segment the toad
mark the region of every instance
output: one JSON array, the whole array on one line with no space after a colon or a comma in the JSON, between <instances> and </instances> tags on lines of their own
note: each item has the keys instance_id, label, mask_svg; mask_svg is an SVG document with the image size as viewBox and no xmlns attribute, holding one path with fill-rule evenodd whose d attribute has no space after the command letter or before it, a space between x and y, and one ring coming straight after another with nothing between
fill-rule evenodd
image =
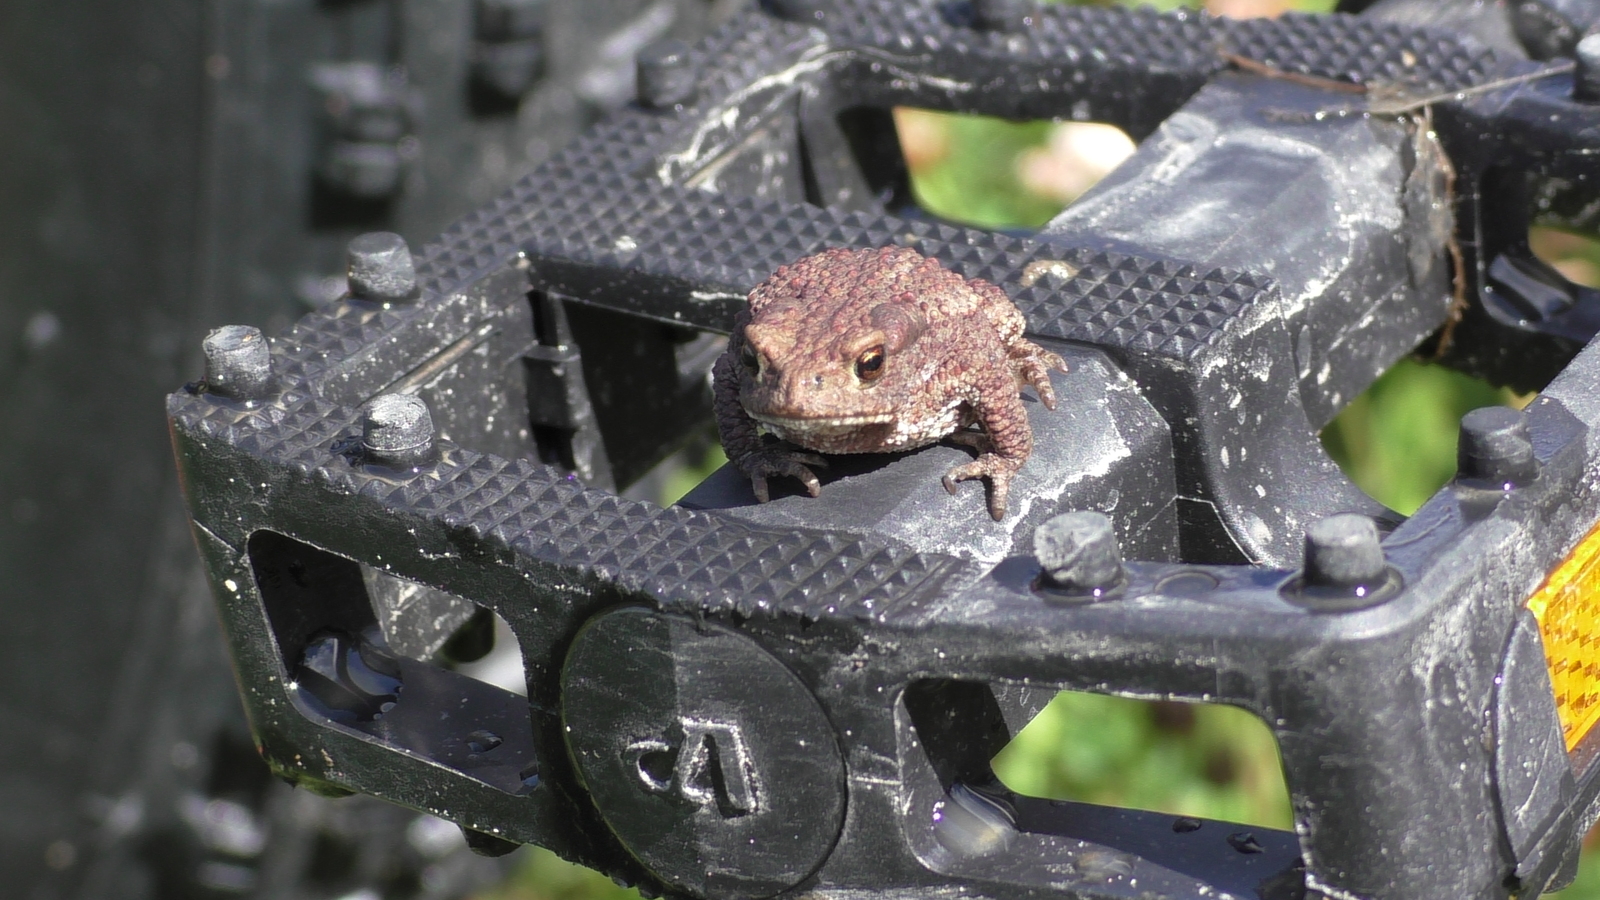
<instances>
[{"instance_id":1,"label":"toad","mask_svg":"<svg viewBox=\"0 0 1600 900\"><path fill-rule=\"evenodd\" d=\"M1057 403L1047 370L1067 371L1062 358L1023 338L1025 319L1003 291L986 281L965 278L908 248L831 249L780 268L748 296L748 308L738 314L727 350L714 367L715 413L723 445L731 461L750 478L757 500L769 500L768 478L797 478L814 498L821 488L812 468L827 465L817 453L837 454L890 452L918 448L946 439L978 451L977 459L947 471L942 484L954 495L959 481L988 478L988 509L995 521L1004 518L1010 481L1032 452L1032 433L1018 389L1030 384L1049 410Z\"/></svg>"}]
</instances>

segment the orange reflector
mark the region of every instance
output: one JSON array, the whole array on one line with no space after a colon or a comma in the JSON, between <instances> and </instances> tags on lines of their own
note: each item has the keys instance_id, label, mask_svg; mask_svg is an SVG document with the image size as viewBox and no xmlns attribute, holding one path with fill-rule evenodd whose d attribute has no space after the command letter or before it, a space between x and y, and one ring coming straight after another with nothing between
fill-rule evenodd
<instances>
[{"instance_id":1,"label":"orange reflector","mask_svg":"<svg viewBox=\"0 0 1600 900\"><path fill-rule=\"evenodd\" d=\"M1529 599L1526 605L1538 621L1567 748L1571 750L1585 737L1600 718L1600 526L1590 532Z\"/></svg>"}]
</instances>

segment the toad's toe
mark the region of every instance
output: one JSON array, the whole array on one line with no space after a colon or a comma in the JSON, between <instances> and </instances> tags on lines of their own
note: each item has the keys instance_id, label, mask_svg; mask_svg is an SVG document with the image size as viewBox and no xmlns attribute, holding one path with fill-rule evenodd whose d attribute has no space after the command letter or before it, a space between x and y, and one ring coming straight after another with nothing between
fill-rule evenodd
<instances>
[{"instance_id":1,"label":"toad's toe","mask_svg":"<svg viewBox=\"0 0 1600 900\"><path fill-rule=\"evenodd\" d=\"M764 503L771 499L767 479L778 477L789 477L800 481L810 496L815 497L820 495L820 482L809 466L827 467L826 460L813 454L775 450L757 454L742 461L740 466L750 478L753 491L758 501Z\"/></svg>"},{"instance_id":2,"label":"toad's toe","mask_svg":"<svg viewBox=\"0 0 1600 900\"><path fill-rule=\"evenodd\" d=\"M958 482L986 477L990 482L988 501L988 510L992 518L999 522L1006 514L1010 483L1021 464L988 452L975 461L950 469L942 479L945 489L955 495Z\"/></svg>"}]
</instances>

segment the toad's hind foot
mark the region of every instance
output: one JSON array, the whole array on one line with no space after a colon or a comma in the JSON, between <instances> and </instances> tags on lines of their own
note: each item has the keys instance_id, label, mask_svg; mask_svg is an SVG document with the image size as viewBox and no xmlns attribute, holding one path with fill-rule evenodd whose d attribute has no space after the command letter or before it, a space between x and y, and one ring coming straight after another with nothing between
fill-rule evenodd
<instances>
[{"instance_id":1,"label":"toad's hind foot","mask_svg":"<svg viewBox=\"0 0 1600 900\"><path fill-rule=\"evenodd\" d=\"M1002 520L1006 513L1010 484L1013 477L1020 468L1021 462L1008 459L993 453L984 453L975 461L951 468L942 479L947 491L953 495L958 491L957 482L987 477L990 482L988 506L991 517L997 521Z\"/></svg>"}]
</instances>

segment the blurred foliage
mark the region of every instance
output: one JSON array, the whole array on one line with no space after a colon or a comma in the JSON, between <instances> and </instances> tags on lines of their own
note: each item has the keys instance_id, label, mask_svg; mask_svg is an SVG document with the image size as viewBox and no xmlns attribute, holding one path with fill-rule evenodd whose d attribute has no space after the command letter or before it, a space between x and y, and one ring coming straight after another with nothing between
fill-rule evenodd
<instances>
[{"instance_id":1,"label":"blurred foliage","mask_svg":"<svg viewBox=\"0 0 1600 900\"><path fill-rule=\"evenodd\" d=\"M620 887L598 872L565 862L547 850L530 846L517 851L512 878L496 889L478 894L474 900L640 900L637 890Z\"/></svg>"},{"instance_id":2,"label":"blurred foliage","mask_svg":"<svg viewBox=\"0 0 1600 900\"><path fill-rule=\"evenodd\" d=\"M713 437L713 441L702 448L695 448L688 465L674 470L668 474L661 490L660 502L664 507L675 503L713 472L727 462L727 458L721 446L715 442Z\"/></svg>"},{"instance_id":3,"label":"blurred foliage","mask_svg":"<svg viewBox=\"0 0 1600 900\"><path fill-rule=\"evenodd\" d=\"M1589 287L1600 288L1600 244L1594 236L1573 232L1557 227L1535 226L1530 232L1530 246L1537 257L1550 264L1564 276L1575 283Z\"/></svg>"},{"instance_id":4,"label":"blurred foliage","mask_svg":"<svg viewBox=\"0 0 1600 900\"><path fill-rule=\"evenodd\" d=\"M996 772L1007 785L1023 794L1138 808L1280 828L1292 827L1277 745L1263 721L1243 710L1218 705L1147 701L1069 692L1059 695L995 760ZM1521 405L1526 399L1422 360L1402 360L1348 407L1321 435L1326 449L1364 491L1402 513L1412 512L1452 476L1459 418L1470 409L1491 404ZM1042 121L1015 123L977 116L899 109L896 116L918 203L934 215L987 228L1034 230L1060 211L1067 201L1031 188L1019 174L1028 155L1056 151L1052 136L1060 124ZM479 900L613 900L638 896L596 873L560 861L547 851L529 848L521 852L515 878ZM1575 281L1600 284L1600 247L1591 240L1548 229L1534 229L1534 251ZM1212 0L1207 7L1218 12L1329 11L1335 0ZM663 502L673 502L726 459L714 445L696 467L675 474L663 489ZM1584 866L1574 887L1556 896L1563 900L1600 900L1600 863ZM1200 6L1197 2L1162 1L1145 4L1163 9Z\"/></svg>"},{"instance_id":5,"label":"blurred foliage","mask_svg":"<svg viewBox=\"0 0 1600 900\"><path fill-rule=\"evenodd\" d=\"M1456 444L1460 418L1474 408L1492 405L1524 406L1525 401L1506 389L1498 389L1472 377L1410 357L1397 363L1363 394L1354 399L1322 433L1324 447L1353 481L1372 497L1402 514L1410 515L1452 477L1456 468Z\"/></svg>"},{"instance_id":6,"label":"blurred foliage","mask_svg":"<svg viewBox=\"0 0 1600 900\"><path fill-rule=\"evenodd\" d=\"M985 228L1002 229L1037 229L1065 207L1065 201L1027 190L1019 177L1019 163L1027 153L1045 147L1055 123L1044 121L1016 122L967 114L904 110L897 114L917 202L923 208L940 217ZM1337 0L1220 0L1206 5L1196 0L1155 0L1151 2L1123 2L1122 6L1151 6L1164 11L1205 6L1223 11L1270 13L1292 10L1304 12L1330 12ZM1109 2L1083 2L1074 5L1118 5Z\"/></svg>"},{"instance_id":7,"label":"blurred foliage","mask_svg":"<svg viewBox=\"0 0 1600 900\"><path fill-rule=\"evenodd\" d=\"M913 192L920 207L938 216L984 228L1003 229L1037 229L1062 210L1063 203L1024 190L1018 178L1016 162L1025 151L1044 146L1054 124L1048 121L1014 122L984 116L916 110L897 113L903 136L909 127L925 132L922 147L933 149L906 150L912 173Z\"/></svg>"},{"instance_id":8,"label":"blurred foliage","mask_svg":"<svg viewBox=\"0 0 1600 900\"><path fill-rule=\"evenodd\" d=\"M1600 858L1596 858L1593 833L1586 842L1584 854L1577 877L1572 885L1565 890L1543 895L1548 900L1595 900L1600 897Z\"/></svg>"},{"instance_id":9,"label":"blurred foliage","mask_svg":"<svg viewBox=\"0 0 1600 900\"><path fill-rule=\"evenodd\" d=\"M1062 692L994 758L995 772L1006 786L1023 795L1076 801L1225 820L1280 829L1292 829L1292 814L1276 741L1263 721L1245 710L1216 704L1140 700L1079 692Z\"/></svg>"}]
</instances>

